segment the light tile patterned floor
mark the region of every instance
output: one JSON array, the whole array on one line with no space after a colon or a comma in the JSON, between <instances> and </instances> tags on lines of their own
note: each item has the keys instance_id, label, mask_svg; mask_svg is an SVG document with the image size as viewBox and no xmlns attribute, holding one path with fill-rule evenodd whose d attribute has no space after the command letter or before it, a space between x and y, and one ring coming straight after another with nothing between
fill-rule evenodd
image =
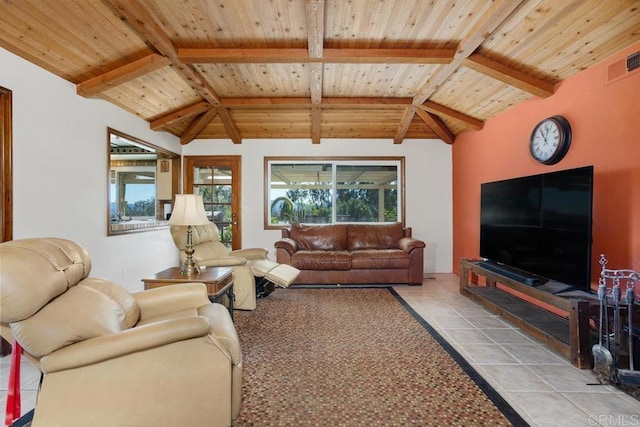
<instances>
[{"instance_id":1,"label":"light tile patterned floor","mask_svg":"<svg viewBox=\"0 0 640 427\"><path fill-rule=\"evenodd\" d=\"M421 287L396 286L397 292L460 353L511 405L532 426L548 427L553 426L640 426L640 402L612 386L606 385L592 385L598 383L596 376L589 370L581 370L574 367L564 358L537 340L528 336L519 329L473 301L459 294L459 278L450 274L435 274L432 279L426 279Z\"/></svg>"},{"instance_id":2,"label":"light tile patterned floor","mask_svg":"<svg viewBox=\"0 0 640 427\"><path fill-rule=\"evenodd\" d=\"M435 274L432 279L426 279L422 287L396 286L398 293L462 355L521 415L532 426L546 427L557 426L640 426L640 402L611 386L605 385L592 385L598 382L591 371L577 369L546 346L523 333L517 328L458 293L458 277L451 274ZM39 377L37 371L24 359L22 365L23 413L34 407ZM0 375L0 402L3 414L5 405L9 358L1 358Z\"/></svg>"}]
</instances>

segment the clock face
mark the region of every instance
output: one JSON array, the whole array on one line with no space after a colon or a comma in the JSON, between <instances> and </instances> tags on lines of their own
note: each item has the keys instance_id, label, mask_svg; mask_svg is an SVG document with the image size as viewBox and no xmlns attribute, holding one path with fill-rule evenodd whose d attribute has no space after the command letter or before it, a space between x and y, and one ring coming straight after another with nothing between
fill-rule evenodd
<instances>
[{"instance_id":1,"label":"clock face","mask_svg":"<svg viewBox=\"0 0 640 427\"><path fill-rule=\"evenodd\" d=\"M558 116L553 116L542 121L535 127L531 135L530 142L530 151L532 156L541 163L549 165L559 162L567 152L571 141L571 129L569 123L564 117Z\"/></svg>"}]
</instances>

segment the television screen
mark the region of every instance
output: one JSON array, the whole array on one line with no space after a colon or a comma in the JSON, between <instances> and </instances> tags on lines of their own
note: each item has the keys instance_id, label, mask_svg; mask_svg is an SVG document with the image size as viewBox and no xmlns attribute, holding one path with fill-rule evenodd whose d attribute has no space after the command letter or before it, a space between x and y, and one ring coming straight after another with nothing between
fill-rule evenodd
<instances>
[{"instance_id":1,"label":"television screen","mask_svg":"<svg viewBox=\"0 0 640 427\"><path fill-rule=\"evenodd\" d=\"M481 184L481 204L480 257L585 290L590 288L591 243L593 166L578 168Z\"/></svg>"}]
</instances>

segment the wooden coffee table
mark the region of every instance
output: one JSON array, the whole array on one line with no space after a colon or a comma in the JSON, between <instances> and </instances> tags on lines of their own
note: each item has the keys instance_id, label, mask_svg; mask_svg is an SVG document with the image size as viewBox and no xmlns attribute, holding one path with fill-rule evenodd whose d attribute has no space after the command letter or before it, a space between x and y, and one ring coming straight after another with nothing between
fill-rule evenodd
<instances>
[{"instance_id":1,"label":"wooden coffee table","mask_svg":"<svg viewBox=\"0 0 640 427\"><path fill-rule=\"evenodd\" d=\"M172 267L157 273L151 278L142 279L145 290L176 284L193 283L202 283L206 285L209 298L211 302L221 302L226 294L228 302L227 307L232 317L233 315L233 303L234 299L233 288L232 273L233 269L230 267L209 267L200 271L198 275L180 275L180 267Z\"/></svg>"}]
</instances>

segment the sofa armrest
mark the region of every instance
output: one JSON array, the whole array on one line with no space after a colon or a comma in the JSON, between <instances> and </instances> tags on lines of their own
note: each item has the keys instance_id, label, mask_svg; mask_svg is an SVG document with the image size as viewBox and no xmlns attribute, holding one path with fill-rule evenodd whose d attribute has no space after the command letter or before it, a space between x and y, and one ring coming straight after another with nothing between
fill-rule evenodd
<instances>
[{"instance_id":1,"label":"sofa armrest","mask_svg":"<svg viewBox=\"0 0 640 427\"><path fill-rule=\"evenodd\" d=\"M236 257L241 257L249 260L266 259L268 255L268 250L264 248L247 248L245 249L240 249L231 251L229 255Z\"/></svg>"},{"instance_id":2,"label":"sofa armrest","mask_svg":"<svg viewBox=\"0 0 640 427\"><path fill-rule=\"evenodd\" d=\"M289 253L290 255L296 252L298 249L296 242L293 239L289 238L284 238L280 240L279 240L274 243L275 248L278 249L282 249Z\"/></svg>"},{"instance_id":3,"label":"sofa armrest","mask_svg":"<svg viewBox=\"0 0 640 427\"><path fill-rule=\"evenodd\" d=\"M104 335L68 346L43 357L40 361L40 368L45 374L68 369L75 368L97 363L136 352L146 350L175 342L194 338L207 336L210 330L210 325L206 318L199 316L165 320L111 334Z\"/></svg>"},{"instance_id":4,"label":"sofa armrest","mask_svg":"<svg viewBox=\"0 0 640 427\"><path fill-rule=\"evenodd\" d=\"M407 252L408 253L417 248L423 248L426 246L424 242L420 240L410 237L404 237L396 243L397 247Z\"/></svg>"},{"instance_id":5,"label":"sofa armrest","mask_svg":"<svg viewBox=\"0 0 640 427\"><path fill-rule=\"evenodd\" d=\"M193 308L194 310L202 306L210 303L205 285L201 283L185 283L161 287L144 291L138 292L132 294L140 309L140 321L170 313Z\"/></svg>"}]
</instances>

